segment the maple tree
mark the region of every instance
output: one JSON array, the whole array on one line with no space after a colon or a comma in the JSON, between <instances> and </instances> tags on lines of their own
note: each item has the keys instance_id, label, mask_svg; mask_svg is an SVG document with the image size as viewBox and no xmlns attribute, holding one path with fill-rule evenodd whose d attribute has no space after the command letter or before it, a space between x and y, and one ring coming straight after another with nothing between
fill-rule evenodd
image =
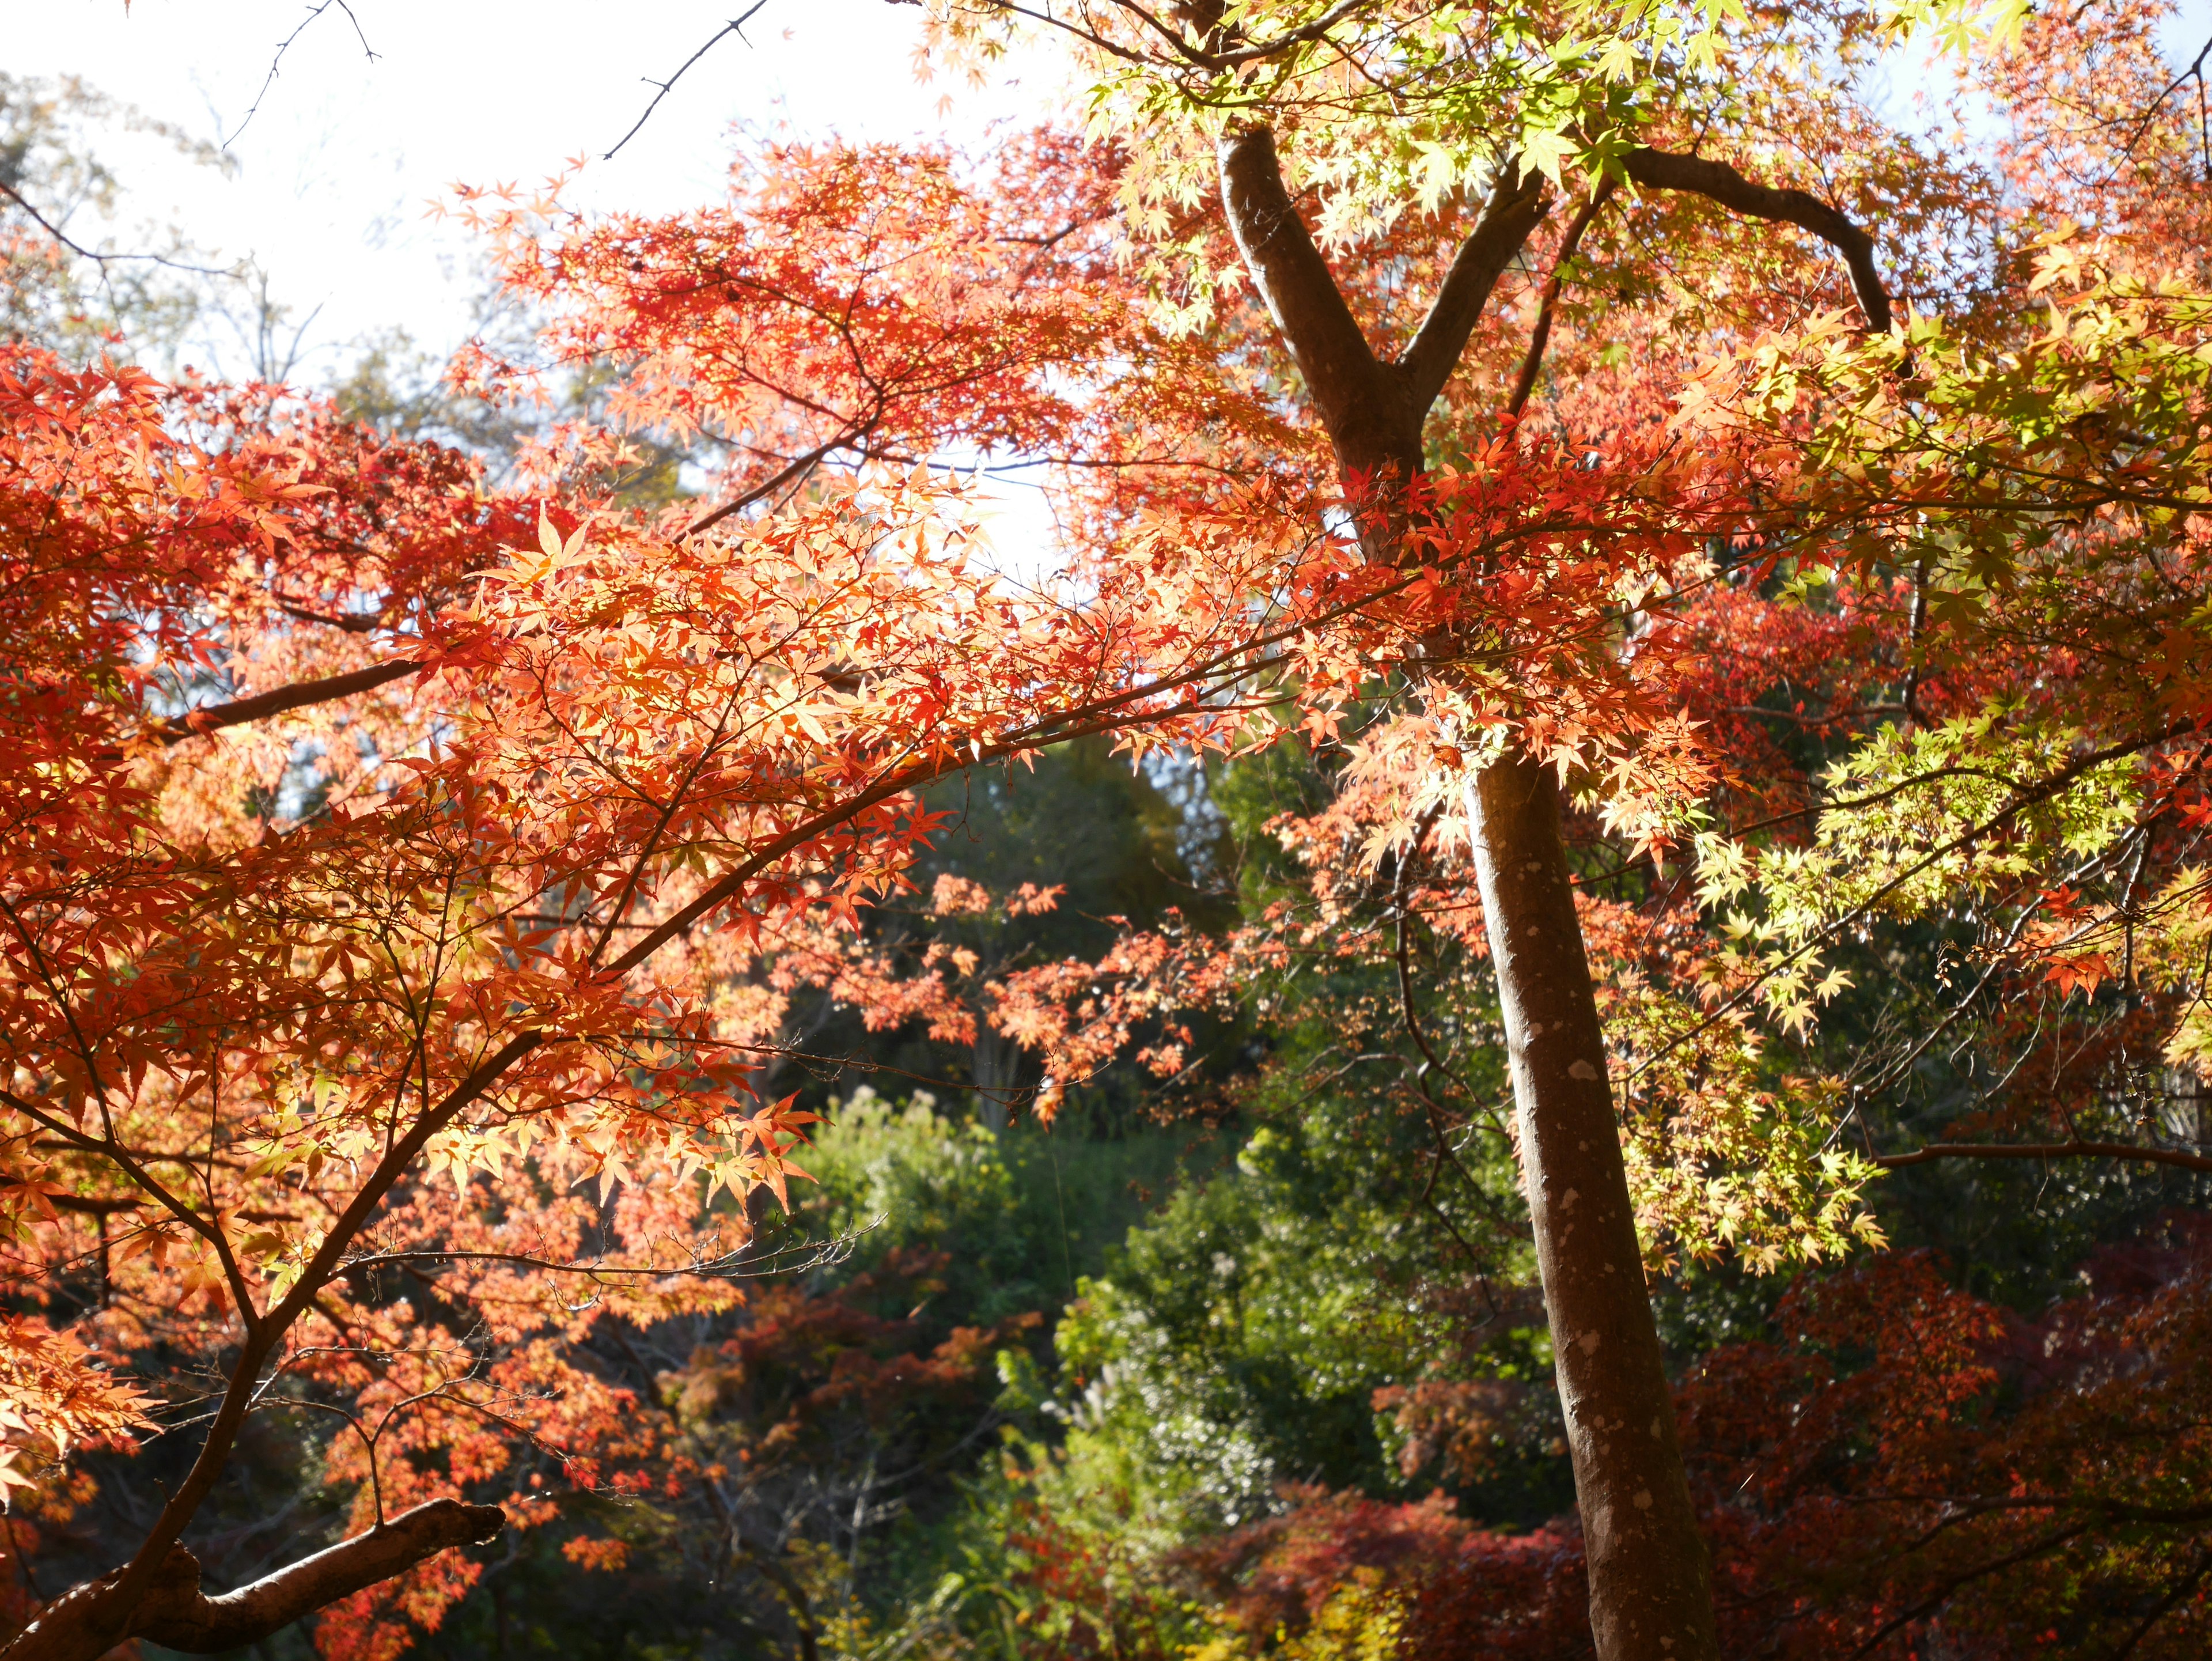
<instances>
[{"instance_id":1,"label":"maple tree","mask_svg":"<svg viewBox=\"0 0 2212 1661\"><path fill-rule=\"evenodd\" d=\"M1296 544L1262 572L1148 545L1121 581L1100 567L1086 605L1019 592L973 564L957 494L920 477L862 481L714 538L663 534L586 501L557 532L544 509L484 494L458 455L372 437L256 389L175 388L23 350L7 371L11 633L9 866L11 1225L33 1312L11 1322L11 1466L152 1427L170 1403L83 1362L85 1335L117 1354L191 1356L226 1379L196 1460L126 1566L57 1601L17 1642L25 1653L94 1654L135 1632L167 1643L229 1648L501 1525L498 1508L428 1498L405 1449L434 1450L453 1475L497 1475L514 1435L559 1446L606 1392L560 1356L585 1310L639 1312L729 1299L745 1214L712 1207L714 1190L786 1189L786 1158L810 1117L786 1100L749 1106L761 1043L746 964L770 947L803 954L822 923L891 888L930 823L912 791L944 771L1125 726L1199 743L1241 717L1237 685L1279 672L1274 642L1312 636L1299 604L1255 631L1251 597L1299 587ZM216 1484L243 1421L291 1387L340 1415L354 1438L363 1534L222 1599L206 1598L178 1537ZM387 1268L429 1282L430 1317L377 1290ZM498 1180L518 1161L552 1190L532 1204ZM574 1306L564 1275L607 1287ZM558 1409L524 1410L561 1380ZM601 1205L567 1190L596 1176Z\"/></svg>"},{"instance_id":2,"label":"maple tree","mask_svg":"<svg viewBox=\"0 0 2212 1661\"><path fill-rule=\"evenodd\" d=\"M1576 1459L1600 1654L1705 1652L1711 1641L1689 1491L1666 1443L1669 1415L1629 1218L1680 1223L1717 1202L1725 1239L1777 1197L1790 1223L1802 1193L1711 1190L1710 1177L1775 1149L1728 1110L1760 1071L1740 1012L1758 1004L1796 1026L1844 982L1816 968L1820 949L1872 917L1995 898L2010 931L1982 987L2093 930L2058 872L2106 868L2127 842L2134 884L2197 787L2189 735L2203 642L2193 628L2204 496L2197 158L2141 11L2053 23L2030 46L1961 44L2015 129L2008 178L1919 154L1856 100L1847 65L1891 24L1877 15L1420 13L1382 8L1143 8L1103 4L1036 21L1075 35L1101 77L1099 122L1135 152L1123 191L1160 277L1209 304L1224 255L1162 222L1212 191L1343 470L1370 560L1401 569L1449 537L1456 478L1433 500L1420 487L1438 447L1424 429L1499 279L1572 173L1583 192L1528 313L1521 362L1497 351L1492 410L1520 417L1555 332L1562 275L1635 293L1586 240L1625 186L1659 215L1674 192L1748 219L1793 224L1832 246L1858 318L1774 328L1818 278L1777 277L1790 257L1769 243L1725 282L1735 304L1584 311L1580 353L1626 338L1640 353L1628 385L1583 355L1549 413L1603 466L1652 463L1626 439L1671 352L1675 430L1724 439L1756 571L1822 575L1903 638L1869 665L1862 633L1844 670L1902 692L1893 711L1836 698L1815 723L1837 736L1901 714L1820 782L1798 772L1788 818L1816 820L1810 849L1785 837L1759 851L1690 813L1703 904L1725 927L1710 947L1680 910L1674 980L1715 989L1670 1014L1645 946L1607 995L1620 1072L1688 1157L1645 1166L1634 1198L1614 1152L1607 1056L1577 940L1608 909L1574 904L1547 777L1644 760L1624 738L1653 730L1623 678L1586 659L1537 692L1483 673L1493 621L1449 620L1411 665L1434 724L1368 749L1371 774L1397 793L1364 851L1419 852L1423 817L1456 788L1405 764L1424 746L1456 768L1469 730L1512 734L1465 794L1492 965L1522 1110L1518 1135ZM1632 563L1603 575L1657 624L1634 645L1645 691L1708 714L1696 648L1735 603L1761 633L1781 606L1692 581L1658 606ZM2080 1129L2083 1103L2070 1091L2049 1105L2068 1134L2033 1146L1961 1140L1860 1160L1820 1153L1827 1226L1850 1223L1849 1190L1875 1166L1953 1157L2138 1156L2202 1168L2203 1154ZM1470 227L1433 288L1406 280L1409 222L1462 190ZM1783 166L1820 132L1822 194L1762 185L1715 155L1729 144ZM2138 1015L2140 907L2124 901L2098 919L2126 940L2130 1015L2186 1057L2191 1027ZM2103 171L2097 252L2055 221L2052 195ZM2053 326L2032 347L2006 332L2002 294L2047 296ZM1155 1001L1160 977L1136 941L1102 970ZM1592 791L1635 832L1636 788L1664 802L1650 771ZM1863 224L1875 224L1916 314L1901 327ZM1795 1109L1808 1153L1832 1141L1817 1086ZM948 8L948 32L973 49L986 21L1018 8ZM1460 427L1452 436L1488 484L1513 468ZM2059 990L2094 982L2106 954L2051 963ZM1697 154L1664 149L1680 107L1697 108ZM2102 101L2093 118L2070 104L2077 64ZM2093 1062L2075 1077L2111 1102L2109 1074ZM1434 295L1425 317L1390 309L1397 295ZM2160 782L2137 812L2135 757ZM1698 500L1680 475L1663 485L1679 513ZM1615 913L1617 937L1650 936L1647 918ZM1707 220L1703 234L1742 261L1744 245ZM1830 53L1845 76L1811 75L1807 52ZM1576 603L1553 570L1539 580L1547 599ZM1573 700L1613 692L1587 727Z\"/></svg>"},{"instance_id":3,"label":"maple tree","mask_svg":"<svg viewBox=\"0 0 2212 1661\"><path fill-rule=\"evenodd\" d=\"M1576 1624L1575 1557L1602 1656L1717 1653L1705 1530L1738 1547L1680 1452L1645 1267L1732 1253L1759 1267L1824 1261L1878 1235L1863 1198L1876 1171L1959 1158L2206 1157L2142 1133L2142 1060L2202 1061L2205 189L2141 8L1975 35L1962 14L1256 4L1154 12L1106 0L1047 19L985 3L933 9L936 50L987 62L1035 25L1073 40L1097 131L1006 140L981 165L933 149L775 144L742 160L727 203L689 216L587 219L544 197L462 192L512 289L548 308L550 360L616 366L603 419L554 427L502 491L453 452L376 436L266 387L225 388L11 350L0 385L7 624L7 1220L12 1237L5 1478L59 1519L71 1451L176 1436L219 1380L192 1461L128 1558L40 1611L21 1654L90 1657L125 1637L219 1649L340 1603L326 1645L382 1656L465 1591L475 1567L443 1548L556 1514L542 1478L689 1489L719 1433L711 1356L694 1407L642 1416L580 1354L595 1329L732 1311L760 1192L787 1197L812 1116L772 1086L799 988L954 1045L995 1033L1044 1056L1041 1116L1114 1055L1182 1074L1189 1019L1334 967L1340 1032L1389 1036L1428 1139L1422 1205L1454 1171L1455 1138L1490 1105L1454 1077L1502 1043L1519 1112L1495 1137L1521 1161L1582 1530L1483 1548L1534 1577L1501 1620ZM917 794L936 779L1095 734L1146 753L1261 747L1290 727L1346 758L1334 799L1274 827L1304 887L1229 937L1134 929L1101 962L989 964L945 928L908 949L866 928L941 824ZM239 1592L208 1598L180 1540L260 1411L325 1414L358 1533ZM1971 909L1978 983L1856 1079L1790 1053L1847 985L1853 934ZM1852 77L1912 22L1943 28L2008 126L2000 175L1876 117ZM1844 1102L1902 1086L1944 1031L1967 1031L2047 1088L1996 1094L1917 1149L1844 1142ZM948 453L1019 458L1052 480L1066 571L1022 584L983 563L971 496L927 464ZM803 1439L905 1365L969 1410L981 1338L825 1386L784 1421ZM709 501L658 513L605 488L640 445L667 441L706 459ZM1411 1445L1449 1446L1477 1402L1410 1387L1390 1403ZM1052 897L939 878L932 921L1036 915ZM1316 1527L1457 1538L1449 1520L1317 1504ZM853 1355L912 1356L875 1317L810 1306ZM531 372L484 349L456 372L473 387L527 387ZM763 1365L779 1313L728 1354ZM1785 1526L1756 1583L1789 1585ZM1353 1577L1331 1621L1386 1595ZM1568 832L1625 856L1602 879Z\"/></svg>"}]
</instances>

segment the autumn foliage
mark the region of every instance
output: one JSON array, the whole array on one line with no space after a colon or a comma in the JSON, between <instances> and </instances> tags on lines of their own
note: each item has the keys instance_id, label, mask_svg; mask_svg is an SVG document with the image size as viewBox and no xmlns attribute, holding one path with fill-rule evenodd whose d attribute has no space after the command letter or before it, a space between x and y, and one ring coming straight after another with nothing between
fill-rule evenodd
<instances>
[{"instance_id":1,"label":"autumn foliage","mask_svg":"<svg viewBox=\"0 0 2212 1661\"><path fill-rule=\"evenodd\" d=\"M2084 1291L2030 1320L1955 1291L1927 1256L1901 1254L1794 1293L1783 1305L1777 1341L1725 1346L1683 1381L1680 1402L1707 1534L1716 1550L1727 1653L1812 1656L1943 1647L1988 1658L2096 1652L2135 1642L2136 1654L2184 1656L2201 1649L2207 1511L2202 1501L2202 1289L2207 1262L2202 1219L2191 1215L2083 1266ZM1582 1621L1578 1541L1571 1527L1501 1536L1470 1525L1440 1500L1397 1506L1346 1495L1294 1492L1284 1513L1207 1548L1189 1569L1220 1591L1224 1624L1255 1635L1290 1634L1297 1653L1328 1654L1328 1640L1383 1634L1417 1653L1463 1646L1506 1656L1570 1653ZM2116 1463L2113 1437L2126 1426L2140 1457Z\"/></svg>"},{"instance_id":2,"label":"autumn foliage","mask_svg":"<svg viewBox=\"0 0 2212 1661\"><path fill-rule=\"evenodd\" d=\"M828 1640L806 1566L846 1515L856 1544L884 1464L975 1466L1018 1411L1042 1311L933 1323L948 1256L903 1248L832 1284L853 1238L776 1243L821 1123L799 1009L837 1007L866 1034L1020 1053L1008 1102L1042 1123L1132 1066L1159 1092L1366 1090L1419 1226L1449 1235L1456 1279L1420 1294L1498 1317L1565 1232L1515 1174L1544 1104L1508 1080L1558 1013L1514 1013L1483 784L1515 768L1542 785L1597 1037L1572 1074L1618 1110L1626 1275L1798 1275L1759 1335L1707 1346L1672 1385L1724 1653L2190 1654L2204 1646L2207 1233L2192 1211L2087 1256L2080 1293L2029 1315L1967 1292L1933 1252L1885 1252L1884 1175L1959 1161L2116 1160L2203 1173L2207 1023L2212 203L2143 7L1981 24L1958 13L1485 10L1096 5L1060 20L1093 93L1093 129L1000 135L987 152L777 141L743 154L726 200L682 215L588 216L543 193L459 192L507 289L544 319L535 358L464 353L453 384L520 403L588 368L613 389L593 413L546 423L501 485L472 457L349 422L313 398L0 347L0 1479L12 1562L99 1561L67 1594L9 1606L28 1654L90 1658L131 1639L234 1649L313 1614L325 1655L389 1661L468 1595L502 1526L611 1574L631 1549L602 1507L646 1498L752 1571L802 1648ZM1565 1655L1589 1640L1605 1540L1572 1516L1510 1529L1431 1499L1285 1486L1268 1516L1152 1553L1053 1512L1051 1447L1005 1466L1007 1642L1028 1654ZM1134 767L1310 765L1316 794L1256 826L1228 923L1111 917L1103 954L986 958L957 928L1036 924L1065 891L922 871L951 826L939 782L1026 771L1071 740L1104 741ZM214 1601L182 1542L274 1413L322 1423L317 1469L345 1543ZM1529 1321L1519 1372L1438 1365L1375 1397L1402 1478L1473 1482L1568 1352ZM1849 79L1917 17L1951 52L1996 159L1881 123ZM986 524L983 464L1040 480L1058 526L1050 557L1010 567ZM1015 8L932 7L930 51L985 64L1023 39ZM126 1540L70 1532L134 1454L167 1473ZM680 450L705 488L670 508L623 493L640 445ZM647 1366L634 1337L694 1333L682 1366ZM1386 421L1342 390L1401 389Z\"/></svg>"}]
</instances>

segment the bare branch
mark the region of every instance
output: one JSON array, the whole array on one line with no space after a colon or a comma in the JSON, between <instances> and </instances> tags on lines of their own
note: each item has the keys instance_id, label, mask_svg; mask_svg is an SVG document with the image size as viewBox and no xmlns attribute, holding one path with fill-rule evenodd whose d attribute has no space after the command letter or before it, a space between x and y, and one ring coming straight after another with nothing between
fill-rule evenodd
<instances>
[{"instance_id":1,"label":"bare branch","mask_svg":"<svg viewBox=\"0 0 2212 1661\"><path fill-rule=\"evenodd\" d=\"M654 82L647 77L646 83L655 86L659 90L630 130L601 158L608 161L641 131L659 105L683 75L726 35L735 34L743 40L742 25L763 8L768 0L756 0L756 3L739 16L729 21L706 41L665 82Z\"/></svg>"},{"instance_id":2,"label":"bare branch","mask_svg":"<svg viewBox=\"0 0 2212 1661\"><path fill-rule=\"evenodd\" d=\"M197 265L153 254L104 252L87 248L70 238L12 186L0 179L0 194L10 199L35 223L68 252L102 266L112 262L136 262L151 264L197 275L228 277L236 275L235 271Z\"/></svg>"},{"instance_id":3,"label":"bare branch","mask_svg":"<svg viewBox=\"0 0 2212 1661\"><path fill-rule=\"evenodd\" d=\"M1886 1169L1899 1169L1951 1159L2048 1160L2055 1159L2095 1158L2166 1165L2202 1172L2212 1172L2212 1156L2131 1143L2075 1139L2060 1142L2008 1144L1930 1143L1907 1153L1873 1156L1873 1163Z\"/></svg>"},{"instance_id":4,"label":"bare branch","mask_svg":"<svg viewBox=\"0 0 2212 1661\"><path fill-rule=\"evenodd\" d=\"M2122 150L2120 161L2124 162L2132 158L2135 151L2164 106L2166 100L2193 77L2201 82L2208 58L2212 56L2212 40L2208 40L2188 65L2166 85L2150 103Z\"/></svg>"},{"instance_id":5,"label":"bare branch","mask_svg":"<svg viewBox=\"0 0 2212 1661\"><path fill-rule=\"evenodd\" d=\"M1498 279L1547 210L1541 176L1527 177L1515 161L1503 163L1478 222L1458 250L1424 321L1404 353L1393 363L1378 361L1286 189L1272 132L1261 125L1231 133L1218 150L1222 195L1231 231L1348 474L1410 478L1422 471L1422 431L1428 410L1452 374Z\"/></svg>"},{"instance_id":6,"label":"bare branch","mask_svg":"<svg viewBox=\"0 0 2212 1661\"><path fill-rule=\"evenodd\" d=\"M277 46L263 83L247 113L230 135L221 141L221 148L227 150L254 118L278 75L283 58L297 38L335 5L351 23L368 60L374 64L380 57L368 44L359 21L345 0L321 0L321 3L311 5L308 15Z\"/></svg>"},{"instance_id":7,"label":"bare branch","mask_svg":"<svg viewBox=\"0 0 2212 1661\"><path fill-rule=\"evenodd\" d=\"M2193 1592L2212 1564L2212 1555L2201 1546L2190 1569L2145 1615L2119 1647L2112 1652L2112 1661L2123 1661L2134 1653L2153 1628Z\"/></svg>"},{"instance_id":8,"label":"bare branch","mask_svg":"<svg viewBox=\"0 0 2212 1661\"><path fill-rule=\"evenodd\" d=\"M765 481L732 500L696 518L678 532L674 539L679 541L704 530L769 496L801 476L836 449L860 436L860 429L848 427L832 438L796 459Z\"/></svg>"}]
</instances>

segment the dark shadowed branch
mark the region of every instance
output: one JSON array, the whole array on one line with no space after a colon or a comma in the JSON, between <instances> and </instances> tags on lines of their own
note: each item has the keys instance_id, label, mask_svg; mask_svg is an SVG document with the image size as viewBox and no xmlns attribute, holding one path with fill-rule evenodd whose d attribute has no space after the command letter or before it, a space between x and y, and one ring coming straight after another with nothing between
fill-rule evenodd
<instances>
[{"instance_id":1,"label":"dark shadowed branch","mask_svg":"<svg viewBox=\"0 0 2212 1661\"><path fill-rule=\"evenodd\" d=\"M2212 1172L2212 1156L2180 1150L2124 1142L2078 1140L2043 1143L1930 1143L1906 1153L1873 1156L1873 1163L1887 1169L1898 1169L1943 1160L1965 1159L2045 1160L2057 1159L2095 1158L2166 1165L2203 1172Z\"/></svg>"},{"instance_id":2,"label":"dark shadowed branch","mask_svg":"<svg viewBox=\"0 0 2212 1661\"><path fill-rule=\"evenodd\" d=\"M1869 329L1886 334L1893 324L1893 307L1875 266L1874 238L1837 209L1802 190L1758 186L1726 162L1638 147L1621 157L1627 178L1642 187L1680 191L1705 197L1737 213L1766 221L1795 224L1829 241L1843 256L1850 271L1855 295Z\"/></svg>"},{"instance_id":3,"label":"dark shadowed branch","mask_svg":"<svg viewBox=\"0 0 2212 1661\"><path fill-rule=\"evenodd\" d=\"M148 1585L124 1635L191 1654L210 1654L254 1645L314 1611L408 1570L446 1548L489 1541L499 1534L506 1520L501 1508L441 1499L412 1509L368 1531L285 1567L236 1591L211 1597L201 1590L201 1565L182 1545L172 1547ZM106 1647L94 1630L101 1596L123 1570L77 1588L47 1609L23 1637L24 1647L46 1654L72 1654ZM85 1628L86 1643L70 1641L79 1626Z\"/></svg>"},{"instance_id":4,"label":"dark shadowed branch","mask_svg":"<svg viewBox=\"0 0 2212 1661\"><path fill-rule=\"evenodd\" d=\"M1540 373L1565 277L1585 233L1615 188L1610 177L1601 179L1568 225L1540 295L1538 313L1516 384L1507 403L1507 415L1517 417L1525 407Z\"/></svg>"},{"instance_id":5,"label":"dark shadowed branch","mask_svg":"<svg viewBox=\"0 0 2212 1661\"><path fill-rule=\"evenodd\" d=\"M1492 192L1474 230L1461 246L1415 338L1398 362L1417 404L1425 411L1449 380L1498 279L1547 211L1541 174L1526 174L1510 160L1501 165Z\"/></svg>"},{"instance_id":6,"label":"dark shadowed branch","mask_svg":"<svg viewBox=\"0 0 2212 1661\"><path fill-rule=\"evenodd\" d=\"M421 672L427 665L413 660L398 660L342 675L299 682L265 693L194 709L162 723L158 730L165 744L173 744L222 727L247 723L291 710L364 692Z\"/></svg>"}]
</instances>

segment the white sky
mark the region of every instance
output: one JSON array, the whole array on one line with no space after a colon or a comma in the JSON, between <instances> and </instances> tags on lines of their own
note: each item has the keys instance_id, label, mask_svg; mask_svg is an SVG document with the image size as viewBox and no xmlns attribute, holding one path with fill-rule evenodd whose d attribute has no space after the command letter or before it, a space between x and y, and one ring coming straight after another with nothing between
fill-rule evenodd
<instances>
[{"instance_id":1,"label":"white sky","mask_svg":"<svg viewBox=\"0 0 2212 1661\"><path fill-rule=\"evenodd\" d=\"M476 284L466 234L431 222L425 209L455 181L537 183L576 155L599 156L630 126L653 94L644 78L664 79L750 0L347 0L361 33L337 3L313 21L304 0L0 0L0 66L18 76L77 75L117 99L209 139L234 133L259 94L259 110L233 144L236 177L187 166L152 143L113 136L100 149L132 188L121 225L175 222L222 261L252 255L300 319L317 308L303 379L338 368L362 336L397 324L440 355L465 337ZM1035 119L1060 89L1051 65L1025 58L1034 81L983 88L914 77L918 10L876 0L768 0L739 40L724 39L688 72L614 161L592 161L568 193L577 204L670 210L719 195L733 122L897 139L926 133L976 136L994 118ZM2186 0L2166 34L2183 62L2202 41L2212 3ZM273 83L262 91L278 44L305 22Z\"/></svg>"},{"instance_id":2,"label":"white sky","mask_svg":"<svg viewBox=\"0 0 2212 1661\"><path fill-rule=\"evenodd\" d=\"M0 0L0 66L17 76L77 75L114 98L211 140L237 132L235 176L187 165L155 142L111 134L97 148L131 189L118 228L124 246L139 222L176 223L220 262L252 255L297 319L314 313L297 380L312 384L344 368L360 339L397 325L441 357L466 337L479 284L467 234L427 214L455 181L537 183L580 155L593 157L567 195L578 206L676 210L720 195L735 122L860 137L978 137L994 119L1035 119L1065 98L1055 65L1024 53L1031 84L919 83L913 70L919 11L879 0L770 0L745 26L746 40L723 39L689 70L614 161L596 159L629 129L664 80L750 0L349 0L313 19L305 0ZM1009 479L991 492L1003 504L998 538L1011 565L1029 566L1051 534L1035 494ZM2212 3L2185 0L2166 37L2183 63L2203 41ZM246 360L218 336L192 359L219 374L239 374ZM298 29L275 81L264 88L277 45Z\"/></svg>"},{"instance_id":3,"label":"white sky","mask_svg":"<svg viewBox=\"0 0 2212 1661\"><path fill-rule=\"evenodd\" d=\"M698 0L349 0L362 35L335 3L297 36L252 120L232 145L236 177L186 165L153 142L113 135L96 146L129 188L120 237L140 222L174 223L222 261L251 254L270 275L272 295L303 317L319 305L303 379L341 365L354 339L396 324L441 354L466 334L475 282L467 234L425 215L453 181L537 183L581 154L593 158L568 194L579 205L672 210L718 197L736 123L872 137L975 134L994 117L1034 118L1052 88L916 82L917 11L874 0L769 0L738 39L723 39L680 80L643 131L610 163L599 161L653 95L643 77L664 80L744 4ZM0 0L0 65L18 76L76 75L116 99L211 140L236 131L262 88L278 44L310 15L302 0L136 0L126 15L123 0Z\"/></svg>"}]
</instances>

